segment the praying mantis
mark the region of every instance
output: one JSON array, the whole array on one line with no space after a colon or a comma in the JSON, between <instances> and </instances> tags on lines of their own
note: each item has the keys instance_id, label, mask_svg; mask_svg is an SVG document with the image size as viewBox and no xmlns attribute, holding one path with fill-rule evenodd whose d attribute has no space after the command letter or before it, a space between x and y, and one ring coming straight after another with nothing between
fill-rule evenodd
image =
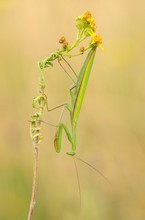
<instances>
[{"instance_id":1,"label":"praying mantis","mask_svg":"<svg viewBox=\"0 0 145 220\"><path fill-rule=\"evenodd\" d=\"M58 125L58 129L55 136L54 143L55 149L58 154L61 150L62 131L64 130L68 139L72 146L70 152L67 152L68 155L73 156L75 155L76 145L76 131L77 123L82 104L86 89L89 78L91 71L95 55L96 51L96 47L93 47L88 54L83 65L79 74L76 82L74 86L70 89L71 105L67 103L66 105L65 103L65 108L69 111L70 115L71 125L72 133L71 135L64 123L61 123Z\"/></svg>"}]
</instances>

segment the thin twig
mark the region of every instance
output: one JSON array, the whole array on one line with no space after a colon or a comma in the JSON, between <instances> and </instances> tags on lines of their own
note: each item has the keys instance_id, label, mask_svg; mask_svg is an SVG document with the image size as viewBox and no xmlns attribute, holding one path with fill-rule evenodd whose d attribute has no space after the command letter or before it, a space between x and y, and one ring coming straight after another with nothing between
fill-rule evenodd
<instances>
[{"instance_id":1,"label":"thin twig","mask_svg":"<svg viewBox=\"0 0 145 220\"><path fill-rule=\"evenodd\" d=\"M33 173L33 178L32 193L30 205L29 212L27 220L31 220L32 218L32 216L34 208L36 201L36 189L37 179L38 163L38 148L37 145L34 149L34 158Z\"/></svg>"},{"instance_id":2,"label":"thin twig","mask_svg":"<svg viewBox=\"0 0 145 220\"><path fill-rule=\"evenodd\" d=\"M27 220L32 220L32 216L34 209L34 208L36 201L36 189L37 181L38 165L38 146L39 140L40 130L36 130L35 133L36 134L37 134L33 141L34 151L34 159L33 172L33 176L32 191L30 206ZM38 121L37 124L38 127L42 126L41 125L41 121Z\"/></svg>"}]
</instances>

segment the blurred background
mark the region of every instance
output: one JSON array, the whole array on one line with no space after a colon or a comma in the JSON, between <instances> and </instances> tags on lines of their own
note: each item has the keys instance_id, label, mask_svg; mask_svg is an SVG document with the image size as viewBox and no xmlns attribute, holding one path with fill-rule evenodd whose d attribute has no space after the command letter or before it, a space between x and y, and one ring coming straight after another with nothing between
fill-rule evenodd
<instances>
[{"instance_id":1,"label":"blurred background","mask_svg":"<svg viewBox=\"0 0 145 220\"><path fill-rule=\"evenodd\" d=\"M104 53L98 48L92 72L78 123L77 136L77 155L99 169L111 181L111 186L98 174L77 160L82 196L82 207L80 212L78 187L73 159L65 154L70 146L64 134L62 144L62 150L60 154L55 153L53 142L55 128L48 126L44 126L44 138L39 151L39 168L37 190L37 199L33 219L72 220L144 220L145 216L145 63L144 59L145 45L145 0L104 1L98 0L87 1L67 0L57 1L43 0L39 1L29 0L22 1L18 0L0 0L0 90L0 103L1 107L0 120L1 124L0 129L0 220L27 220L32 184L33 149L29 135L29 120L34 111L32 107L32 99L39 94L37 61L44 58L59 47L58 40L63 34L71 44L76 38L75 18L86 11L91 11L97 25L97 33L103 37ZM72 83L57 63L51 68L46 70L46 76L48 104L50 108L70 100L69 95L69 88ZM45 120L54 124L59 120L60 109L45 115ZM74 69L78 72L85 56L71 59L70 62ZM66 111L64 121L69 126L69 119Z\"/></svg>"}]
</instances>

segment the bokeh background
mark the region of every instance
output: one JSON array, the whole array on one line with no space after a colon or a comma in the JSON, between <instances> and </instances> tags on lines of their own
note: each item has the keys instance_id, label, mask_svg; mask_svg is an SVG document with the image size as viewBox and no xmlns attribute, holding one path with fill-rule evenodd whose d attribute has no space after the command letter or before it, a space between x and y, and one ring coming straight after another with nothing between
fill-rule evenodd
<instances>
[{"instance_id":1,"label":"bokeh background","mask_svg":"<svg viewBox=\"0 0 145 220\"><path fill-rule=\"evenodd\" d=\"M85 165L77 161L82 197L82 207L80 212L79 205L79 196L76 175L73 160L64 153L68 150L69 144L64 134L62 153L56 154L53 147L53 140L55 131L54 127L46 126L43 131L44 138L39 151L39 168L37 190L37 199L33 219L54 220L145 220L145 214L145 54L145 0L100 1L102 0L83 1L57 0L53 1L47 0L36 1L32 0L0 0L0 113L0 213L0 220L26 220L28 211L31 194L33 158L33 149L29 135L29 120L34 111L31 104L33 97L39 94L37 61L44 58L59 46L58 39L64 34L71 44L76 38L75 17L88 10L92 12L96 22L99 34L103 37L104 52L98 49L79 120L77 134L77 150L78 156L100 169L111 182L111 186L100 176ZM56 61L55 67L46 70L46 75L48 104L50 108L69 100L69 87L71 83ZM58 121L60 110L45 115L45 120L54 124ZM79 71L84 56L70 61L75 70ZM66 112L64 119L65 123L69 125L69 119Z\"/></svg>"}]
</instances>

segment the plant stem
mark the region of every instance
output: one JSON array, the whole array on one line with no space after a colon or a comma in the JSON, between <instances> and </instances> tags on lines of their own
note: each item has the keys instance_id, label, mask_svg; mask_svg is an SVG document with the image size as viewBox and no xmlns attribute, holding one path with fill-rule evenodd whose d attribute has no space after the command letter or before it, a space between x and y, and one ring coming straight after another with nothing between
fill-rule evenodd
<instances>
[{"instance_id":1,"label":"plant stem","mask_svg":"<svg viewBox=\"0 0 145 220\"><path fill-rule=\"evenodd\" d=\"M34 208L36 201L36 191L37 179L38 163L38 147L36 147L38 146L34 147L34 158L33 173L33 180L32 189L32 193L30 205L29 212L27 220L32 220L32 216Z\"/></svg>"}]
</instances>

